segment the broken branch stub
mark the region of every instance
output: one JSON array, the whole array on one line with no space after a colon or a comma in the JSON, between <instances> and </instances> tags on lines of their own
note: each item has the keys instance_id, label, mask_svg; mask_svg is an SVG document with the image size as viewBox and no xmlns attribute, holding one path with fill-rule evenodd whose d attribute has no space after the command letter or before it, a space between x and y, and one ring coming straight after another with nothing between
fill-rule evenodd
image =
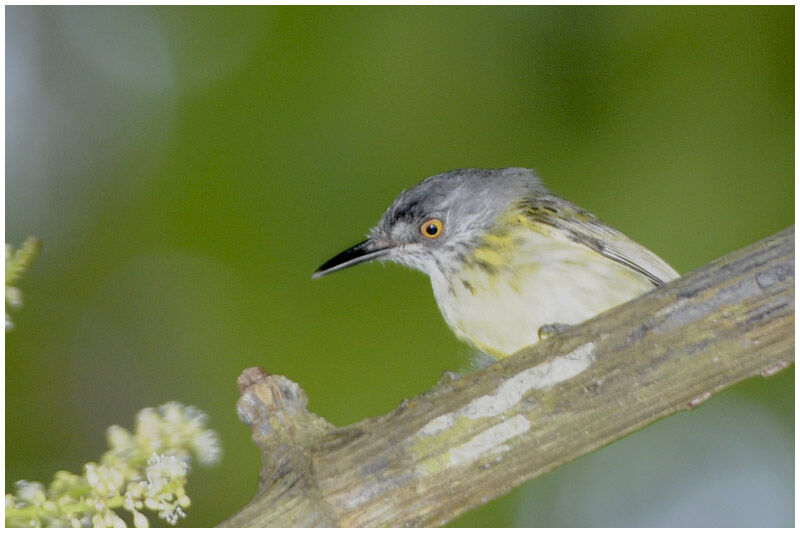
<instances>
[{"instance_id":1,"label":"broken branch stub","mask_svg":"<svg viewBox=\"0 0 800 533\"><path fill-rule=\"evenodd\" d=\"M315 485L310 447L317 439L336 428L322 418L307 411L307 395L297 384L281 375L271 375L257 367L245 369L237 381L241 396L237 404L237 411L240 419L251 427L253 440L260 450L262 458L262 468L259 478L259 492L256 498L235 517L227 521L231 527L275 524L301 527L337 525ZM288 508L280 503L292 503Z\"/></svg>"}]
</instances>

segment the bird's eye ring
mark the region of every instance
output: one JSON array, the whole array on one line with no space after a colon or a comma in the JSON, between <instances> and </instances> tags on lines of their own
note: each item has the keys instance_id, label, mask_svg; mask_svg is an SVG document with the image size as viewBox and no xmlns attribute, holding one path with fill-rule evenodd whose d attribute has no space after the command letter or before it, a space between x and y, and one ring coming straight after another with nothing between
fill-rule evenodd
<instances>
[{"instance_id":1,"label":"bird's eye ring","mask_svg":"<svg viewBox=\"0 0 800 533\"><path fill-rule=\"evenodd\" d=\"M443 230L443 222L439 219L433 218L423 222L420 229L422 234L426 237L430 239L434 239L438 238L441 234Z\"/></svg>"}]
</instances>

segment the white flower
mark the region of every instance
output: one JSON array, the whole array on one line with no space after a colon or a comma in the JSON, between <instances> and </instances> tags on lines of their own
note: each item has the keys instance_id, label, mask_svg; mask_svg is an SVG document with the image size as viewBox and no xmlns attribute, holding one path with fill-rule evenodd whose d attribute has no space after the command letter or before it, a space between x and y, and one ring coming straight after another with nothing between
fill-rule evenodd
<instances>
[{"instance_id":1,"label":"white flower","mask_svg":"<svg viewBox=\"0 0 800 533\"><path fill-rule=\"evenodd\" d=\"M172 455L158 454L154 453L148 461L148 465L146 469L146 476L149 484L154 484L160 480L168 482L174 479L181 479L185 478L188 468L186 462Z\"/></svg>"},{"instance_id":2,"label":"white flower","mask_svg":"<svg viewBox=\"0 0 800 533\"><path fill-rule=\"evenodd\" d=\"M118 495L125 482L125 477L118 468L112 466L102 465L98 465L95 463L86 463L85 468L87 482L99 498L110 498Z\"/></svg>"},{"instance_id":3,"label":"white flower","mask_svg":"<svg viewBox=\"0 0 800 533\"><path fill-rule=\"evenodd\" d=\"M127 450L134 445L131 433L127 430L118 425L112 425L107 430L106 435L107 443L112 450Z\"/></svg>"},{"instance_id":4,"label":"white flower","mask_svg":"<svg viewBox=\"0 0 800 533\"><path fill-rule=\"evenodd\" d=\"M162 442L160 434L161 424L161 418L155 410L151 408L142 409L137 415L136 426L136 433L139 440L145 447L149 451L159 450L162 446Z\"/></svg>"},{"instance_id":5,"label":"white flower","mask_svg":"<svg viewBox=\"0 0 800 533\"><path fill-rule=\"evenodd\" d=\"M197 457L199 463L206 466L215 464L220 458L222 454L222 450L217 433L211 429L207 429L196 435L192 442L192 447Z\"/></svg>"},{"instance_id":6,"label":"white flower","mask_svg":"<svg viewBox=\"0 0 800 533\"><path fill-rule=\"evenodd\" d=\"M144 514L139 512L135 510L132 510L134 526L137 528L145 528L149 527L149 522L147 518Z\"/></svg>"},{"instance_id":7,"label":"white flower","mask_svg":"<svg viewBox=\"0 0 800 533\"><path fill-rule=\"evenodd\" d=\"M15 483L17 499L25 505L17 505L18 507L31 506L40 506L46 499L44 487L40 482L32 482L25 480L20 480Z\"/></svg>"},{"instance_id":8,"label":"white flower","mask_svg":"<svg viewBox=\"0 0 800 533\"><path fill-rule=\"evenodd\" d=\"M19 309L22 305L22 292L16 287L6 285L6 301L11 309Z\"/></svg>"},{"instance_id":9,"label":"white flower","mask_svg":"<svg viewBox=\"0 0 800 533\"><path fill-rule=\"evenodd\" d=\"M169 524L174 526L180 518L185 518L186 514L180 506L176 506L174 509L167 511L163 513L159 513L159 515L166 520Z\"/></svg>"},{"instance_id":10,"label":"white flower","mask_svg":"<svg viewBox=\"0 0 800 533\"><path fill-rule=\"evenodd\" d=\"M127 528L127 525L123 519L118 515L112 511L108 511L108 514L106 520L110 527L119 528Z\"/></svg>"}]
</instances>

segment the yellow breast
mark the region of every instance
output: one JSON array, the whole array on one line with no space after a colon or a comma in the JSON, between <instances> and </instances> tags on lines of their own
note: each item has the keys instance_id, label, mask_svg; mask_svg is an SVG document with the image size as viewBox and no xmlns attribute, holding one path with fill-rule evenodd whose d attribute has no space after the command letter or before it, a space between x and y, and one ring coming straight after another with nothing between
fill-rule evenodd
<instances>
[{"instance_id":1,"label":"yellow breast","mask_svg":"<svg viewBox=\"0 0 800 533\"><path fill-rule=\"evenodd\" d=\"M479 246L455 269L447 275L440 273L431 277L435 297L444 318L456 335L498 359L502 358L538 341L538 328L550 324L576 324L653 288L653 284L647 278L585 246L571 240L564 234L547 226L535 229L517 224L488 234Z\"/></svg>"}]
</instances>

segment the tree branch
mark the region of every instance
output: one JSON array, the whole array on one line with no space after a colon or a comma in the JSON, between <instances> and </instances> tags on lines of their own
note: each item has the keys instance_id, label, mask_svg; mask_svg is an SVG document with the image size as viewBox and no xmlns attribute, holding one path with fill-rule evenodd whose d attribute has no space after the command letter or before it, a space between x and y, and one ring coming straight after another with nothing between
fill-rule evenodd
<instances>
[{"instance_id":1,"label":"tree branch","mask_svg":"<svg viewBox=\"0 0 800 533\"><path fill-rule=\"evenodd\" d=\"M536 477L669 414L698 406L716 392L750 376L769 376L794 362L794 227L705 266L677 280L473 374L441 383L429 392L403 403L390 413L339 429L306 410L306 394L289 379L251 367L240 376L239 417L253 428L253 439L261 450L263 465L258 496L222 526L417 526L442 524Z\"/></svg>"}]
</instances>

